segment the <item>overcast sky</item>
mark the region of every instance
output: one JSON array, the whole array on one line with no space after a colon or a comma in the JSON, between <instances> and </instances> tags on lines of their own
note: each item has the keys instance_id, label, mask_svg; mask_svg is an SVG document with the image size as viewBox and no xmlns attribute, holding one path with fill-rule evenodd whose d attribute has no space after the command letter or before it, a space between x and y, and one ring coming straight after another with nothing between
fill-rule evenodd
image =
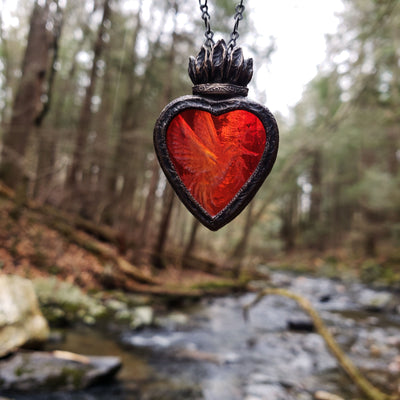
<instances>
[{"instance_id":1,"label":"overcast sky","mask_svg":"<svg viewBox=\"0 0 400 400\"><path fill-rule=\"evenodd\" d=\"M268 108L272 111L279 111L284 114L288 114L289 107L294 105L301 97L304 86L316 75L318 65L324 61L326 48L325 43L325 35L336 31L338 24L337 13L341 11L343 7L342 0L245 0L246 12L251 14L251 19L254 23L254 28L267 45L271 36L276 38L277 51L272 56L271 64L255 65L255 69L258 71L256 83L259 91L266 93L266 101ZM19 23L10 18L9 11L17 6L13 0L0 1L0 12L3 11L3 16L7 23ZM193 10L196 10L196 18L199 17L198 0L193 0ZM245 48L247 44L241 43L239 38L238 45ZM132 6L136 7L137 0L132 0ZM250 92L249 97L255 97L254 93ZM3 3L6 9L1 10ZM212 0L208 1L212 8ZM233 0L236 4L238 0Z\"/></svg>"},{"instance_id":2,"label":"overcast sky","mask_svg":"<svg viewBox=\"0 0 400 400\"><path fill-rule=\"evenodd\" d=\"M248 6L253 10L252 19L255 23L255 29L267 39L273 35L276 39L277 49L273 56L270 64L261 68L262 73L257 82L258 87L265 85L267 106L272 111L278 110L287 115L288 108L296 103L300 98L304 87L316 74L318 65L324 61L326 48L325 43L325 35L336 31L339 22L336 14L342 10L343 6L342 0L248 0Z\"/></svg>"}]
</instances>

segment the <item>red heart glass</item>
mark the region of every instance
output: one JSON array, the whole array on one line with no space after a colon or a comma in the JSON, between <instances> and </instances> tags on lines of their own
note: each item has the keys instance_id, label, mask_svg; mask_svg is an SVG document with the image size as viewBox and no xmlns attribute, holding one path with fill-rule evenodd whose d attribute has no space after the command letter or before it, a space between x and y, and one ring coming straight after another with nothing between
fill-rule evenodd
<instances>
[{"instance_id":1,"label":"red heart glass","mask_svg":"<svg viewBox=\"0 0 400 400\"><path fill-rule=\"evenodd\" d=\"M235 110L216 116L208 112L197 109L186 109L174 117L168 127L166 134L166 143L171 160L176 172L192 196L211 217L215 216L228 205L257 168L266 146L266 132L263 124L257 116L245 110Z\"/></svg>"}]
</instances>

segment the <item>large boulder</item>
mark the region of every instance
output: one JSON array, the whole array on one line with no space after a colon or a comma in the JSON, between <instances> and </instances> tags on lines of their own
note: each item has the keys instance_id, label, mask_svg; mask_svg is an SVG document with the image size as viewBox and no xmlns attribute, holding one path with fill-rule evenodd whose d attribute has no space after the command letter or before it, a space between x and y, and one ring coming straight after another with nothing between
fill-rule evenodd
<instances>
[{"instance_id":1,"label":"large boulder","mask_svg":"<svg viewBox=\"0 0 400 400\"><path fill-rule=\"evenodd\" d=\"M48 338L49 334L49 327L46 320L41 313L35 292L31 281L17 276L9 275L2 275L0 278L0 357L5 356L21 346L29 344L37 344L45 342Z\"/></svg>"},{"instance_id":2,"label":"large boulder","mask_svg":"<svg viewBox=\"0 0 400 400\"><path fill-rule=\"evenodd\" d=\"M0 387L5 391L22 391L26 392L37 391L66 391L83 389L98 382L102 382L106 379L114 376L121 366L121 360L117 357L104 357L84 356L72 353L61 351L53 352L19 352L3 360L0 360Z\"/></svg>"}]
</instances>

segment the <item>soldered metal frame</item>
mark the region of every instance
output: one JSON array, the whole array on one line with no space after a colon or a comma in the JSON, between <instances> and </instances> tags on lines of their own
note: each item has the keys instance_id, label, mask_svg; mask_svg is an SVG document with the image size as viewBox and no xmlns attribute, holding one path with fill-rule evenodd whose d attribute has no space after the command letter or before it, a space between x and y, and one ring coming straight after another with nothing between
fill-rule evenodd
<instances>
[{"instance_id":1,"label":"soldered metal frame","mask_svg":"<svg viewBox=\"0 0 400 400\"><path fill-rule=\"evenodd\" d=\"M267 108L240 95L232 98L231 88L228 88L229 94L224 95L224 85L219 84L220 88L216 96L200 96L192 95L177 98L166 106L161 113L155 125L153 139L156 152L160 165L171 185L180 199L190 212L205 226L212 231L216 231L234 219L248 204L252 199L269 174L277 157L279 141L279 131L275 118ZM208 112L215 116L221 115L232 111L239 110L247 111L257 116L264 126L266 137L265 147L258 165L250 177L227 205L217 214L212 216L196 201L179 176L173 164L168 150L166 137L168 128L173 119L182 112L191 109L196 109ZM192 90L196 93L196 87Z\"/></svg>"}]
</instances>

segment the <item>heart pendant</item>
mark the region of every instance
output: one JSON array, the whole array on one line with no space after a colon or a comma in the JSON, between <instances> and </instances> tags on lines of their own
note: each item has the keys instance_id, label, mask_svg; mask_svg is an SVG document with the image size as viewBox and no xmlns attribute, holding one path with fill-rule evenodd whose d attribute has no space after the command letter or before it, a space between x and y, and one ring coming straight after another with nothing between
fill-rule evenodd
<instances>
[{"instance_id":1,"label":"heart pendant","mask_svg":"<svg viewBox=\"0 0 400 400\"><path fill-rule=\"evenodd\" d=\"M176 193L189 210L207 227L212 230L219 229L238 215L253 197L269 173L276 158L278 146L278 130L274 117L266 108L259 104L243 98L216 100L198 96L184 96L170 103L162 112L156 124L154 132L154 144L161 167Z\"/></svg>"},{"instance_id":2,"label":"heart pendant","mask_svg":"<svg viewBox=\"0 0 400 400\"><path fill-rule=\"evenodd\" d=\"M194 84L192 96L183 96L169 103L161 113L154 128L154 145L159 162L168 180L181 200L193 215L210 230L217 230L235 218L251 200L270 172L277 156L279 136L278 128L275 119L268 109L260 104L246 99L248 90L246 86L251 79L253 71L252 59L244 60L241 48L228 49L223 39L211 47L203 46L196 58L191 57L189 63L189 74Z\"/></svg>"}]
</instances>

